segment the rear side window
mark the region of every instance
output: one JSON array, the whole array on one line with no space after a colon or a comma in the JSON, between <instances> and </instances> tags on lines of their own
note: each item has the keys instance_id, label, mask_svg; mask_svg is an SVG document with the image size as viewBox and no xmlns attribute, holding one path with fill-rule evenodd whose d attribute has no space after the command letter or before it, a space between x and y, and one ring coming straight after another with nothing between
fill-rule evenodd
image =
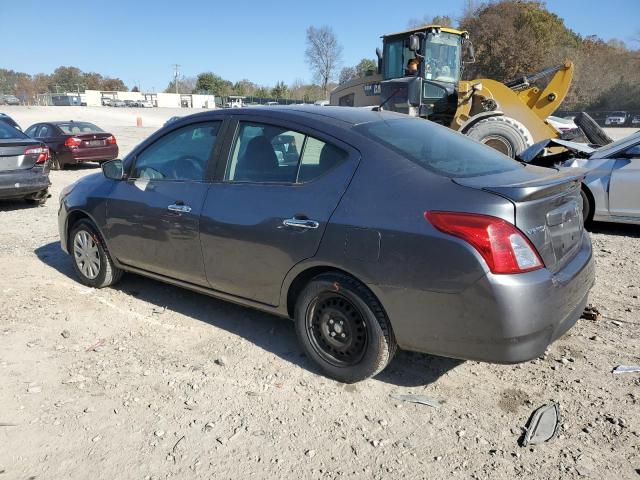
<instances>
[{"instance_id":1,"label":"rear side window","mask_svg":"<svg viewBox=\"0 0 640 480\"><path fill-rule=\"evenodd\" d=\"M309 182L329 171L347 159L347 153L336 147L303 133L272 125L241 122L232 151L232 155L225 174L225 180L233 182L280 183L288 184Z\"/></svg>"},{"instance_id":2,"label":"rear side window","mask_svg":"<svg viewBox=\"0 0 640 480\"><path fill-rule=\"evenodd\" d=\"M448 177L472 177L499 173L522 168L523 165L495 150L468 138L463 135L431 122L420 119L396 119L362 124L354 127L359 132L430 171Z\"/></svg>"}]
</instances>

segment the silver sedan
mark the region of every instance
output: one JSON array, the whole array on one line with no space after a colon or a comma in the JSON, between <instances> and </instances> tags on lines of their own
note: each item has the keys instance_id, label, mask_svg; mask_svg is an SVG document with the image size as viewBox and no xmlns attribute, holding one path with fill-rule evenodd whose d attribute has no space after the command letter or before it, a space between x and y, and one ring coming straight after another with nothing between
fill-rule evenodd
<instances>
[{"instance_id":1,"label":"silver sedan","mask_svg":"<svg viewBox=\"0 0 640 480\"><path fill-rule=\"evenodd\" d=\"M523 161L542 166L553 166L561 170L573 168L585 169L585 175L582 188L584 222L595 221L640 224L640 131L629 136L599 148L592 148L586 145L554 139L535 145L521 155ZM537 156L544 147L563 146L569 153L543 156Z\"/></svg>"}]
</instances>

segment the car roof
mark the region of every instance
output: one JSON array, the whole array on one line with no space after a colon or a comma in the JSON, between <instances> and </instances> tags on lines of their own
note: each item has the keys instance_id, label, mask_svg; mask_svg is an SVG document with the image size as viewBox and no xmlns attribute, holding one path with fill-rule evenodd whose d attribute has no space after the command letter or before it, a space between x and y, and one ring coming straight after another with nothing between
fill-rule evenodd
<instances>
[{"instance_id":1,"label":"car roof","mask_svg":"<svg viewBox=\"0 0 640 480\"><path fill-rule=\"evenodd\" d=\"M265 116L265 114L273 114L274 118L302 118L312 119L321 122L333 123L338 122L352 126L381 120L404 119L411 118L406 115L393 112L383 111L374 111L368 108L330 106L322 107L314 105L290 105L288 106L275 106L245 107L238 109L222 109L194 114L187 117L183 117L179 120L203 116L218 115L250 115Z\"/></svg>"}]
</instances>

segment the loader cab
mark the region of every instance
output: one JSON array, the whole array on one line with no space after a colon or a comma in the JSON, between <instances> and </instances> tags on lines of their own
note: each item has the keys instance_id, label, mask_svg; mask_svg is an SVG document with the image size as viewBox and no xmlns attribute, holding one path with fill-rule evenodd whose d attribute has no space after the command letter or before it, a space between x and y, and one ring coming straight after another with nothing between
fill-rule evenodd
<instances>
[{"instance_id":1,"label":"loader cab","mask_svg":"<svg viewBox=\"0 0 640 480\"><path fill-rule=\"evenodd\" d=\"M426 118L446 125L450 124L457 107L457 87L461 77L463 60L462 55L463 48L468 36L465 32L435 25L428 25L416 30L411 30L383 36L383 50L380 61L382 69L381 98L386 101L384 109ZM411 74L406 67L412 59L417 60L419 65L418 72Z\"/></svg>"}]
</instances>

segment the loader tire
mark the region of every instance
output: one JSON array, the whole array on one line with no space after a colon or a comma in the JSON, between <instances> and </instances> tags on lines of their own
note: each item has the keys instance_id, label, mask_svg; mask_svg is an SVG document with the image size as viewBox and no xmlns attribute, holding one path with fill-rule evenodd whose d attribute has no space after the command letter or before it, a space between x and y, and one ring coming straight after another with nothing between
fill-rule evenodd
<instances>
[{"instance_id":1,"label":"loader tire","mask_svg":"<svg viewBox=\"0 0 640 480\"><path fill-rule=\"evenodd\" d=\"M574 117L574 122L584 133L590 143L596 145L603 146L613 142L613 141L599 125L585 112L580 112Z\"/></svg>"},{"instance_id":2,"label":"loader tire","mask_svg":"<svg viewBox=\"0 0 640 480\"><path fill-rule=\"evenodd\" d=\"M520 122L510 117L504 116L495 116L480 120L474 124L464 133L470 137L499 151L504 154L513 158L520 153L533 144L533 139L527 128Z\"/></svg>"}]
</instances>

